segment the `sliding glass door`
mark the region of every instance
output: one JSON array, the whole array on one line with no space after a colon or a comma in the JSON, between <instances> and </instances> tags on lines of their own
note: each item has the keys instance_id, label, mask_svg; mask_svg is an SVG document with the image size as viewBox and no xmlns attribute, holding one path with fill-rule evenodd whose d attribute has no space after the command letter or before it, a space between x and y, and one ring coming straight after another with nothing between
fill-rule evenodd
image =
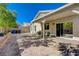
<instances>
[{"instance_id":1,"label":"sliding glass door","mask_svg":"<svg viewBox=\"0 0 79 59\"><path fill-rule=\"evenodd\" d=\"M72 35L73 33L73 23L71 22L62 22L64 23L60 23L56 24L56 36L61 36Z\"/></svg>"},{"instance_id":2,"label":"sliding glass door","mask_svg":"<svg viewBox=\"0 0 79 59\"><path fill-rule=\"evenodd\" d=\"M56 36L63 36L63 23L59 23L57 24L56 25Z\"/></svg>"}]
</instances>

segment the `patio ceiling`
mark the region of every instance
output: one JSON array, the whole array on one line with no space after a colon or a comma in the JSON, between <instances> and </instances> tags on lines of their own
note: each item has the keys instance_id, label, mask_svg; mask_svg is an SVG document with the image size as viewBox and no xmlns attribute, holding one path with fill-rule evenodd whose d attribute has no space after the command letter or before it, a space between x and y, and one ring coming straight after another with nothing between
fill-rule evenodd
<instances>
[{"instance_id":1,"label":"patio ceiling","mask_svg":"<svg viewBox=\"0 0 79 59\"><path fill-rule=\"evenodd\" d=\"M73 10L69 10L67 11L61 12L57 14L51 15L51 16L46 18L46 21L54 20L63 18L68 17L74 15L75 15L77 14L71 11Z\"/></svg>"},{"instance_id":2,"label":"patio ceiling","mask_svg":"<svg viewBox=\"0 0 79 59\"><path fill-rule=\"evenodd\" d=\"M48 21L52 21L63 18L75 15L78 15L75 13L71 11L73 10L67 10L62 12L61 12L57 14L52 15L48 17L46 17L43 19L36 21L37 22L42 22L40 21L45 20L47 22Z\"/></svg>"},{"instance_id":3,"label":"patio ceiling","mask_svg":"<svg viewBox=\"0 0 79 59\"><path fill-rule=\"evenodd\" d=\"M36 22L40 22L44 20L46 21L50 21L60 19L68 17L75 15L79 15L76 13L72 11L75 10L79 10L78 5L79 7L79 4L72 4L72 5L62 9L63 10L60 10L56 12L50 14L37 20Z\"/></svg>"}]
</instances>

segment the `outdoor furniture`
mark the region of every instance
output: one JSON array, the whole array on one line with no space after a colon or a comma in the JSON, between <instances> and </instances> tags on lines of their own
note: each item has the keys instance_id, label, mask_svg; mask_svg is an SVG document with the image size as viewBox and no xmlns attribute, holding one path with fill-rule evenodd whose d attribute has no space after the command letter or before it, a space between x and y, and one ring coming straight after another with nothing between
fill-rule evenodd
<instances>
[{"instance_id":1,"label":"outdoor furniture","mask_svg":"<svg viewBox=\"0 0 79 59\"><path fill-rule=\"evenodd\" d=\"M45 31L45 35L44 33L45 37L49 37L50 33L49 31Z\"/></svg>"},{"instance_id":2,"label":"outdoor furniture","mask_svg":"<svg viewBox=\"0 0 79 59\"><path fill-rule=\"evenodd\" d=\"M51 33L49 37L56 37L54 36L56 35Z\"/></svg>"}]
</instances>

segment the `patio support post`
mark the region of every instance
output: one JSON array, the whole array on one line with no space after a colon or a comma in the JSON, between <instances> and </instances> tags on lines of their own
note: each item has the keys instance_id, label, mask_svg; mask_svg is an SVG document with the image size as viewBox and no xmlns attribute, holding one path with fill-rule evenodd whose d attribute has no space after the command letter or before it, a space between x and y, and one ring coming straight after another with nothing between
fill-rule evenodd
<instances>
[{"instance_id":1,"label":"patio support post","mask_svg":"<svg viewBox=\"0 0 79 59\"><path fill-rule=\"evenodd\" d=\"M43 41L45 38L44 33L45 35L44 27L45 21L42 21L43 25Z\"/></svg>"}]
</instances>

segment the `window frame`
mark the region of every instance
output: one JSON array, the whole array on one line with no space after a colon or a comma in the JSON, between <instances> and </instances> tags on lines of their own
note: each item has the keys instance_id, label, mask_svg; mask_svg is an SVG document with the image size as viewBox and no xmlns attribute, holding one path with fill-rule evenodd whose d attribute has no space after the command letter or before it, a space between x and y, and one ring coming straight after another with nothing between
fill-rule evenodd
<instances>
[{"instance_id":1,"label":"window frame","mask_svg":"<svg viewBox=\"0 0 79 59\"><path fill-rule=\"evenodd\" d=\"M49 30L49 23L45 23L44 25L44 29L47 30Z\"/></svg>"}]
</instances>

